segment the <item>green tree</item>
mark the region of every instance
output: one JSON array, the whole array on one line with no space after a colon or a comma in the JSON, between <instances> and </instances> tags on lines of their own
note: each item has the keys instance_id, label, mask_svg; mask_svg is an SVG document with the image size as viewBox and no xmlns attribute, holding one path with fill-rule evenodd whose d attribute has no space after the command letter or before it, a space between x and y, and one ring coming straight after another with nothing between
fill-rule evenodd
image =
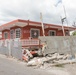
<instances>
[{"instance_id":1,"label":"green tree","mask_svg":"<svg viewBox=\"0 0 76 75\"><path fill-rule=\"evenodd\" d=\"M74 36L76 36L76 31L75 31L71 34Z\"/></svg>"}]
</instances>

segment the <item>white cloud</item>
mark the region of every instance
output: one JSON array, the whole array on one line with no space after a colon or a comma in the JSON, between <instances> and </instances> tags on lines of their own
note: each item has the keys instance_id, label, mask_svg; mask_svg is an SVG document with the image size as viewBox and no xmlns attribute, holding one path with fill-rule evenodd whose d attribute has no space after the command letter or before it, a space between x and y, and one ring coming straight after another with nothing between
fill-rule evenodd
<instances>
[{"instance_id":1,"label":"white cloud","mask_svg":"<svg viewBox=\"0 0 76 75\"><path fill-rule=\"evenodd\" d=\"M0 0L0 24L1 24L17 19L25 19L25 20L29 19L35 21L40 21L40 12L44 13L43 14L43 18L44 22L57 24L61 24L60 17L60 16L65 17L63 9L62 4L60 4L56 7L53 5L58 1L56 0ZM76 0L63 0L63 3L66 9L66 14L68 19L69 25L73 25L72 24L76 17L75 18L76 8L76 3L75 5L76 1Z\"/></svg>"}]
</instances>

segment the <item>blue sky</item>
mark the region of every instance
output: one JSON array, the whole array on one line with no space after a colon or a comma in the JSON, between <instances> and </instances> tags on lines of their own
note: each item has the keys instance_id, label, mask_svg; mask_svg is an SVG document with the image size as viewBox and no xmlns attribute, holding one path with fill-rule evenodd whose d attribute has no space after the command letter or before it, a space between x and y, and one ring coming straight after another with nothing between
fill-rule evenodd
<instances>
[{"instance_id":1,"label":"blue sky","mask_svg":"<svg viewBox=\"0 0 76 75\"><path fill-rule=\"evenodd\" d=\"M57 2L57 0L0 0L0 25L11 21L16 19L20 19L29 20L27 19L34 21L40 21L40 12L42 12L43 16L43 20L45 23L60 24L61 24L60 17L60 16L65 17L62 5L60 2L56 8L55 5ZM75 20L76 22L76 14L75 16L76 12L76 0L63 0L63 3L65 7L66 11L66 13L69 25L70 26L72 25ZM66 22L63 24L66 25Z\"/></svg>"}]
</instances>

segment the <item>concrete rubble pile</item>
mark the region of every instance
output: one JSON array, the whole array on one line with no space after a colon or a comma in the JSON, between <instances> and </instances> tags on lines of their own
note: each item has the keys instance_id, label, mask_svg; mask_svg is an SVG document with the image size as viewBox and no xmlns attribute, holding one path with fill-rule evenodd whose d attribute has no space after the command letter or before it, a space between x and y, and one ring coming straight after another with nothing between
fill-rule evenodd
<instances>
[{"instance_id":1,"label":"concrete rubble pile","mask_svg":"<svg viewBox=\"0 0 76 75\"><path fill-rule=\"evenodd\" d=\"M27 66L45 66L43 65L47 63L51 65L50 66L60 65L58 64L62 65L67 64L76 63L76 61L75 57L71 56L73 55L68 54L64 55L65 54L53 53L55 54L51 54L43 57L36 57L32 59L29 61L28 60Z\"/></svg>"},{"instance_id":2,"label":"concrete rubble pile","mask_svg":"<svg viewBox=\"0 0 76 75\"><path fill-rule=\"evenodd\" d=\"M23 58L27 63L27 66L44 66L46 63L52 65L50 66L60 65L74 63L76 63L76 59L74 55L70 54L61 54L54 52L56 53L51 53L41 56L39 56L37 51L30 51L28 49L24 50L24 51L23 55L24 53Z\"/></svg>"}]
</instances>

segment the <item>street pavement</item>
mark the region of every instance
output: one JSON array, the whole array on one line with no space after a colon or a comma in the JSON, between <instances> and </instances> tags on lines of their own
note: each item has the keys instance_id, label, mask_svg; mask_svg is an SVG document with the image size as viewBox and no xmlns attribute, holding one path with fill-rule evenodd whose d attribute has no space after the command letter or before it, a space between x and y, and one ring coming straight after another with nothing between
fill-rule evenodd
<instances>
[{"instance_id":1,"label":"street pavement","mask_svg":"<svg viewBox=\"0 0 76 75\"><path fill-rule=\"evenodd\" d=\"M0 75L53 75L53 74L46 72L43 70L35 69L31 67L27 67L26 64L27 63L24 63L15 59L11 58L8 58L5 56L0 55Z\"/></svg>"}]
</instances>

